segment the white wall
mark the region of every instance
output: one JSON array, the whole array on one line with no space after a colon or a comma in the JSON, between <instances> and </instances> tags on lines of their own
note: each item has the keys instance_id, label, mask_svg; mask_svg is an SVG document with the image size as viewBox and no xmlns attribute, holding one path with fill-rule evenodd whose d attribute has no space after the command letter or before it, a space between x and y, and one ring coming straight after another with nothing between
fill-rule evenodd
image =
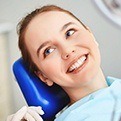
<instances>
[{"instance_id":1,"label":"white wall","mask_svg":"<svg viewBox=\"0 0 121 121\"><path fill-rule=\"evenodd\" d=\"M71 11L72 12L87 25L90 27L96 38L99 44L101 52L102 58L102 67L106 77L108 75L116 77L121 78L121 53L120 55L121 49L121 28L118 27L113 24L105 18L102 14L97 8L92 1L94 0L75 0L77 1L71 0L22 0L1 0L0 3L0 21L8 21L13 23L14 24L14 28L12 32L11 33L10 38L8 42L9 48L9 55L8 59L10 59L10 68L15 60L20 57L20 53L17 46L16 26L19 20L29 12L39 6L45 5L48 4L54 4L67 9ZM13 101L14 105L14 111L18 110L21 106L25 105L25 102L19 89L18 86L13 77L10 80L11 83L14 96Z\"/></svg>"},{"instance_id":2,"label":"white wall","mask_svg":"<svg viewBox=\"0 0 121 121\"><path fill-rule=\"evenodd\" d=\"M1 121L5 120L7 115L12 111L11 102L11 92L9 84L9 76L8 61L7 57L8 53L8 50L6 44L7 46L7 39L8 41L6 34L1 32L0 33L0 121ZM1 24L0 27L1 29Z\"/></svg>"}]
</instances>

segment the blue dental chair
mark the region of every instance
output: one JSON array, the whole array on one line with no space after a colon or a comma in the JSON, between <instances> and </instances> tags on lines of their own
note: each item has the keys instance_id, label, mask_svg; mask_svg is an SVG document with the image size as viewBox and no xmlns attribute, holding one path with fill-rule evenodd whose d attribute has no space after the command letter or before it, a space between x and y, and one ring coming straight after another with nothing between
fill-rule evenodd
<instances>
[{"instance_id":1,"label":"blue dental chair","mask_svg":"<svg viewBox=\"0 0 121 121\"><path fill-rule=\"evenodd\" d=\"M56 114L67 105L70 101L70 100L68 96L61 87L55 84L54 85L50 87L48 86L39 79L35 74L31 73L30 73L25 64L22 58L19 58L13 65L13 70L15 77L22 92L29 107L30 106L41 106L45 113L42 117L44 121L53 121L55 117Z\"/></svg>"}]
</instances>

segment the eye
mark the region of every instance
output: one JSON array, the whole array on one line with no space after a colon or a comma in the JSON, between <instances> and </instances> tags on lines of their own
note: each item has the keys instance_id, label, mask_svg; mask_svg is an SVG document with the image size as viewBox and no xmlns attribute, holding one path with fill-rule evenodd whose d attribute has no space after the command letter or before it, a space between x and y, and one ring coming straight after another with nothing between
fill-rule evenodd
<instances>
[{"instance_id":1,"label":"eye","mask_svg":"<svg viewBox=\"0 0 121 121\"><path fill-rule=\"evenodd\" d=\"M45 57L47 56L55 50L55 48L50 48L50 47L46 49L45 50L43 54L44 54L44 58Z\"/></svg>"},{"instance_id":2,"label":"eye","mask_svg":"<svg viewBox=\"0 0 121 121\"><path fill-rule=\"evenodd\" d=\"M67 31L66 34L66 38L67 38L75 33L75 30L73 29L71 29Z\"/></svg>"}]
</instances>

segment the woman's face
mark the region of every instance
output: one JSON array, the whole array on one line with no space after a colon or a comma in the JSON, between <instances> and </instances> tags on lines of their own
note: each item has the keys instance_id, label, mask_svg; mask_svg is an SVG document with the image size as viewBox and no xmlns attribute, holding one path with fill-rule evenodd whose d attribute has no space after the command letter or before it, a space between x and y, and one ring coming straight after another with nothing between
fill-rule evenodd
<instances>
[{"instance_id":1,"label":"woman's face","mask_svg":"<svg viewBox=\"0 0 121 121\"><path fill-rule=\"evenodd\" d=\"M95 78L99 70L100 66L100 54L97 43L95 41L94 37L90 31L84 28L81 24L81 23L71 16L63 12L56 11L52 11L50 12L46 12L36 16L29 24L26 31L25 36L25 42L30 53L33 61L48 79L50 81L54 82L63 87L74 88L79 87L86 84L88 82Z\"/></svg>"}]
</instances>

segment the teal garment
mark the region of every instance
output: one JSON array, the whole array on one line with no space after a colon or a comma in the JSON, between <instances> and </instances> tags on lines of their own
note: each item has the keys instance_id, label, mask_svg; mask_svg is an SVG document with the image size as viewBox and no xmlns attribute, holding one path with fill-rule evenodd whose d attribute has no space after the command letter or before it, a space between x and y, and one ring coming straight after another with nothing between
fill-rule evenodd
<instances>
[{"instance_id":1,"label":"teal garment","mask_svg":"<svg viewBox=\"0 0 121 121\"><path fill-rule=\"evenodd\" d=\"M108 87L101 89L81 99L69 107L64 110L60 115L57 115L56 119L53 121L119 121L121 114L121 79L119 79L111 77L107 77L107 81Z\"/></svg>"}]
</instances>

